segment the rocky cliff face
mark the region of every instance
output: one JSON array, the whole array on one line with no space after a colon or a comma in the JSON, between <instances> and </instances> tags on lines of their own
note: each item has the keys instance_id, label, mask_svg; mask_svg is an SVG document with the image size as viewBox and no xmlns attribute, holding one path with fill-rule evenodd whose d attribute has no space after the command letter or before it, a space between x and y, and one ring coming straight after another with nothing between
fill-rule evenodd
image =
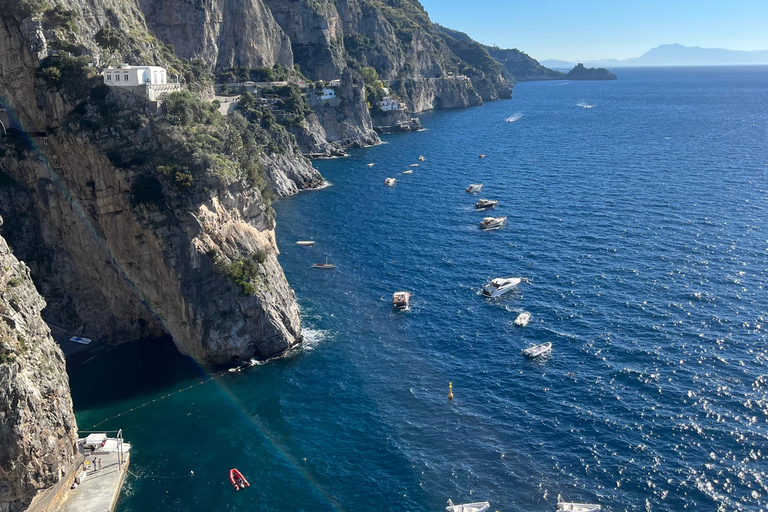
<instances>
[{"instance_id":1,"label":"rocky cliff face","mask_svg":"<svg viewBox=\"0 0 768 512\"><path fill-rule=\"evenodd\" d=\"M382 134L389 133L406 133L416 131L423 129L418 118L412 118L408 111L403 110L391 111L385 112L372 116L374 127L378 133Z\"/></svg>"},{"instance_id":2,"label":"rocky cliff face","mask_svg":"<svg viewBox=\"0 0 768 512\"><path fill-rule=\"evenodd\" d=\"M448 109L482 105L484 101L469 82L451 78L441 78L437 79L419 79L399 80L390 82L390 87L397 92L400 97L405 99L411 112L415 113L437 109Z\"/></svg>"},{"instance_id":3,"label":"rocky cliff face","mask_svg":"<svg viewBox=\"0 0 768 512\"><path fill-rule=\"evenodd\" d=\"M46 304L33 285L28 267L14 257L4 239L0 238L0 374L0 473L0 509L10 512L23 511L38 491L54 485L74 461L77 429L73 412L63 355L51 337L49 329L39 315Z\"/></svg>"}]
</instances>

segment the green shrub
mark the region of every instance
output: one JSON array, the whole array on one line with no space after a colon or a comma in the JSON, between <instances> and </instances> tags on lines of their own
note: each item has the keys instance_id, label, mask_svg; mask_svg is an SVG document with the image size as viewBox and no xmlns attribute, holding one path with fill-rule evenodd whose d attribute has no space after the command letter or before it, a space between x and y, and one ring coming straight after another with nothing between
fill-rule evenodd
<instances>
[{"instance_id":1,"label":"green shrub","mask_svg":"<svg viewBox=\"0 0 768 512\"><path fill-rule=\"evenodd\" d=\"M124 48L126 42L125 37L122 32L112 27L102 27L94 36L95 42L103 49L112 52L117 52Z\"/></svg>"},{"instance_id":2,"label":"green shrub","mask_svg":"<svg viewBox=\"0 0 768 512\"><path fill-rule=\"evenodd\" d=\"M24 282L23 278L15 277L10 279L9 278L8 285L11 287L15 287L20 285Z\"/></svg>"},{"instance_id":3,"label":"green shrub","mask_svg":"<svg viewBox=\"0 0 768 512\"><path fill-rule=\"evenodd\" d=\"M46 5L46 0L0 0L0 12L10 14L22 19L42 13Z\"/></svg>"},{"instance_id":4,"label":"green shrub","mask_svg":"<svg viewBox=\"0 0 768 512\"><path fill-rule=\"evenodd\" d=\"M260 250L251 258L241 258L231 263L226 263L218 259L218 255L214 261L214 265L217 272L227 277L236 283L241 289L244 295L254 295L256 292L256 287L254 283L258 283L260 279L259 274L259 265L266 260L266 253Z\"/></svg>"},{"instance_id":5,"label":"green shrub","mask_svg":"<svg viewBox=\"0 0 768 512\"><path fill-rule=\"evenodd\" d=\"M44 27L48 29L67 28L73 32L77 31L77 14L72 10L65 9L63 6L58 5L44 13L43 22Z\"/></svg>"}]
</instances>

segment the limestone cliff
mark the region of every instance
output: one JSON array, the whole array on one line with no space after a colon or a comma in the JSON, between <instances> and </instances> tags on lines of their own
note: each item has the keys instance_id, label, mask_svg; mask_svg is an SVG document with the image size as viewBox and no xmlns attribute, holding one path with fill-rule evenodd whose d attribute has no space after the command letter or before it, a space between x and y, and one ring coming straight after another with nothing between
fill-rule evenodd
<instances>
[{"instance_id":1,"label":"limestone cliff","mask_svg":"<svg viewBox=\"0 0 768 512\"><path fill-rule=\"evenodd\" d=\"M0 237L0 366L0 472L0 510L15 512L25 510L37 491L54 485L74 461L77 429L72 407L63 355L51 336L48 328L39 315L46 304L34 287L28 267L13 255L5 240Z\"/></svg>"},{"instance_id":2,"label":"limestone cliff","mask_svg":"<svg viewBox=\"0 0 768 512\"><path fill-rule=\"evenodd\" d=\"M390 87L397 92L399 96L405 99L411 112L416 113L436 109L448 109L482 105L483 101L481 97L468 81L452 78L441 78L423 79L414 79L398 80L390 82Z\"/></svg>"}]
</instances>

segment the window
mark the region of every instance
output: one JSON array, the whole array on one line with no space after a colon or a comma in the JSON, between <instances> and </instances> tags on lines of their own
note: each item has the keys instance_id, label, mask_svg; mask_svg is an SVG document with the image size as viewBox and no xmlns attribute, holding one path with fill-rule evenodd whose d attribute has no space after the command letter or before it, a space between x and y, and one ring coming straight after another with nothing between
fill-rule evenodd
<instances>
[{"instance_id":1,"label":"window","mask_svg":"<svg viewBox=\"0 0 768 512\"><path fill-rule=\"evenodd\" d=\"M115 75L115 79L116 81L120 81L120 75Z\"/></svg>"},{"instance_id":2,"label":"window","mask_svg":"<svg viewBox=\"0 0 768 512\"><path fill-rule=\"evenodd\" d=\"M48 145L49 143L49 139L48 137L44 137L43 140L44 145Z\"/></svg>"},{"instance_id":3,"label":"window","mask_svg":"<svg viewBox=\"0 0 768 512\"><path fill-rule=\"evenodd\" d=\"M106 77L107 81L111 81L112 80L112 76L111 74L107 74Z\"/></svg>"},{"instance_id":4,"label":"window","mask_svg":"<svg viewBox=\"0 0 768 512\"><path fill-rule=\"evenodd\" d=\"M128 75L129 74L125 74L124 77L124 81L128 81L129 80Z\"/></svg>"}]
</instances>

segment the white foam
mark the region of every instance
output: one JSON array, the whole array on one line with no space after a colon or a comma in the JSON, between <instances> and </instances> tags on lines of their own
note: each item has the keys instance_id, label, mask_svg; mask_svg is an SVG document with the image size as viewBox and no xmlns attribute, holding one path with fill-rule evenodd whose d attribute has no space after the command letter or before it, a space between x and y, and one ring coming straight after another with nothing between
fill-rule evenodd
<instances>
[{"instance_id":1,"label":"white foam","mask_svg":"<svg viewBox=\"0 0 768 512\"><path fill-rule=\"evenodd\" d=\"M504 119L507 122L512 123L517 121L524 117L524 114L520 113L516 113Z\"/></svg>"}]
</instances>

